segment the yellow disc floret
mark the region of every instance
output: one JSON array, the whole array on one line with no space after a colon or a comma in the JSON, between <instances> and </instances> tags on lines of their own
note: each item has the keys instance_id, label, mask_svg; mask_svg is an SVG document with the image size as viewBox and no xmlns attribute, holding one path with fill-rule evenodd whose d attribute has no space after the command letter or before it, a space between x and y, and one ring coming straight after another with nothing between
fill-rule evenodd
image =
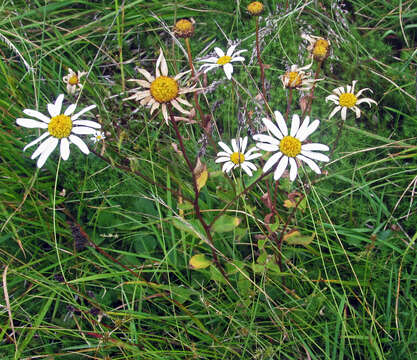
<instances>
[{"instance_id":1,"label":"yellow disc floret","mask_svg":"<svg viewBox=\"0 0 417 360\"><path fill-rule=\"evenodd\" d=\"M288 79L288 84L285 86L292 88L294 88L300 86L302 83L302 77L298 72L294 71L292 72L287 72L285 75L286 79Z\"/></svg>"},{"instance_id":2,"label":"yellow disc floret","mask_svg":"<svg viewBox=\"0 0 417 360\"><path fill-rule=\"evenodd\" d=\"M328 41L324 39L319 39L315 42L313 50L313 56L318 60L322 60L326 58L328 56L329 50L330 45Z\"/></svg>"},{"instance_id":3,"label":"yellow disc floret","mask_svg":"<svg viewBox=\"0 0 417 360\"><path fill-rule=\"evenodd\" d=\"M192 22L186 19L182 19L178 21L177 21L173 29L176 36L184 38L188 38L192 36L194 33L194 26Z\"/></svg>"},{"instance_id":4,"label":"yellow disc floret","mask_svg":"<svg viewBox=\"0 0 417 360\"><path fill-rule=\"evenodd\" d=\"M222 65L224 65L230 62L233 59L229 56L226 55L221 57L217 60L217 64Z\"/></svg>"},{"instance_id":5,"label":"yellow disc floret","mask_svg":"<svg viewBox=\"0 0 417 360\"><path fill-rule=\"evenodd\" d=\"M66 115L61 114L56 116L52 117L48 125L48 131L53 137L61 139L69 136L71 132L72 128L72 121L70 117Z\"/></svg>"},{"instance_id":6,"label":"yellow disc floret","mask_svg":"<svg viewBox=\"0 0 417 360\"><path fill-rule=\"evenodd\" d=\"M243 154L239 152L235 152L230 155L230 159L234 164L238 165L244 162L245 160L244 154Z\"/></svg>"},{"instance_id":7,"label":"yellow disc floret","mask_svg":"<svg viewBox=\"0 0 417 360\"><path fill-rule=\"evenodd\" d=\"M150 88L150 92L152 96L157 102L161 103L165 103L170 101L176 98L178 94L179 90L177 81L170 77L164 76L159 76L152 82Z\"/></svg>"},{"instance_id":8,"label":"yellow disc floret","mask_svg":"<svg viewBox=\"0 0 417 360\"><path fill-rule=\"evenodd\" d=\"M339 96L339 102L340 106L351 108L351 107L355 106L355 105L357 101L357 97L352 93L344 93Z\"/></svg>"},{"instance_id":9,"label":"yellow disc floret","mask_svg":"<svg viewBox=\"0 0 417 360\"><path fill-rule=\"evenodd\" d=\"M255 2L251 2L247 7L248 12L252 15L255 16L256 16L262 13L263 9L264 8L262 3L258 1L253 1Z\"/></svg>"},{"instance_id":10,"label":"yellow disc floret","mask_svg":"<svg viewBox=\"0 0 417 360\"><path fill-rule=\"evenodd\" d=\"M77 75L75 74L74 74L68 79L68 83L71 85L77 85L79 83L79 79Z\"/></svg>"},{"instance_id":11,"label":"yellow disc floret","mask_svg":"<svg viewBox=\"0 0 417 360\"><path fill-rule=\"evenodd\" d=\"M289 157L294 157L301 153L301 142L297 138L290 136L285 136L280 142L280 151L285 155Z\"/></svg>"}]
</instances>

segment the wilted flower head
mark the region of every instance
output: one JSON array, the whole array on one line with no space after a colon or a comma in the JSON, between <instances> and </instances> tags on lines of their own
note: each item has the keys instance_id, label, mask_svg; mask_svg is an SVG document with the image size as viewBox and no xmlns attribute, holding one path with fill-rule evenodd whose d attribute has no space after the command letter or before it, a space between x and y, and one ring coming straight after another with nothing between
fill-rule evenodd
<instances>
[{"instance_id":1,"label":"wilted flower head","mask_svg":"<svg viewBox=\"0 0 417 360\"><path fill-rule=\"evenodd\" d=\"M230 80L232 76L233 71L233 67L232 62L238 62L236 61L242 62L245 60L240 54L246 51L245 49L234 52L237 46L238 45L231 45L225 54L220 48L216 47L214 49L217 55L200 61L207 63L201 66L201 70L205 67L205 73L211 70L222 66L228 80Z\"/></svg>"},{"instance_id":2,"label":"wilted flower head","mask_svg":"<svg viewBox=\"0 0 417 360\"><path fill-rule=\"evenodd\" d=\"M330 41L321 37L313 36L314 35L309 35L302 33L301 37L309 42L309 45L307 49L310 53L310 56L316 60L317 61L322 61L326 59L329 55L330 53Z\"/></svg>"},{"instance_id":3,"label":"wilted flower head","mask_svg":"<svg viewBox=\"0 0 417 360\"><path fill-rule=\"evenodd\" d=\"M178 21L177 21L173 29L176 36L182 38L189 38L193 36L194 32L194 22L187 19L182 19Z\"/></svg>"},{"instance_id":4,"label":"wilted flower head","mask_svg":"<svg viewBox=\"0 0 417 360\"><path fill-rule=\"evenodd\" d=\"M73 94L77 91L80 91L83 87L83 86L80 82L81 77L87 74L87 72L82 72L78 71L78 73L75 73L70 67L68 70L68 74L62 78L65 84L66 82L66 89L69 94Z\"/></svg>"},{"instance_id":5,"label":"wilted flower head","mask_svg":"<svg viewBox=\"0 0 417 360\"><path fill-rule=\"evenodd\" d=\"M329 119L333 117L341 109L341 116L343 121L346 120L347 110L348 108L355 112L357 119L362 114L358 106L365 101L370 107L372 103L377 104L373 99L367 98L358 99L361 94L365 91L368 90L372 92L372 90L368 88L360 89L355 95L354 93L357 80L352 81L352 86L348 85L346 87L346 91L343 86L337 88L333 90L333 94L326 97L326 102L330 100L337 105L330 114Z\"/></svg>"},{"instance_id":6,"label":"wilted flower head","mask_svg":"<svg viewBox=\"0 0 417 360\"><path fill-rule=\"evenodd\" d=\"M85 143L76 135L82 135L95 134L96 130L101 128L100 124L94 121L86 120L78 120L80 116L97 106L93 105L87 107L75 114L73 114L76 108L75 104L69 105L64 112L61 112L64 95L60 94L57 98L54 104L48 104L49 117L35 110L29 109L22 110L27 115L38 120L23 118L18 118L15 122L19 125L28 128L33 128L48 129L40 137L26 145L23 150L24 151L28 148L42 141L43 141L30 158L35 160L38 156L37 165L40 169L58 144L60 144L60 155L63 160L67 160L70 154L69 144L74 143L85 155L89 154L89 150Z\"/></svg>"},{"instance_id":7,"label":"wilted flower head","mask_svg":"<svg viewBox=\"0 0 417 360\"><path fill-rule=\"evenodd\" d=\"M150 74L147 70L143 69L137 70L148 80L131 79L127 80L137 83L147 90L137 91L131 96L124 99L124 101L132 99L139 101L141 105L146 105L151 107L150 111L151 115L155 110L161 106L163 117L168 125L168 117L167 104L171 104L176 109L183 114L190 115L189 111L184 109L180 104L191 107L193 106L185 99L179 96L181 95L199 90L194 87L180 87L179 80L190 71L183 72L173 77L168 77L168 68L162 49L160 49L160 54L156 62L155 77Z\"/></svg>"},{"instance_id":8,"label":"wilted flower head","mask_svg":"<svg viewBox=\"0 0 417 360\"><path fill-rule=\"evenodd\" d=\"M253 1L255 2L251 2L247 7L248 12L253 16L257 16L261 14L263 11L264 7L262 3L258 1Z\"/></svg>"},{"instance_id":9,"label":"wilted flower head","mask_svg":"<svg viewBox=\"0 0 417 360\"><path fill-rule=\"evenodd\" d=\"M310 72L306 73L304 70L310 69L313 63L303 67L299 67L296 65L292 65L289 70L284 75L280 76L280 78L283 84L284 88L295 88L301 90L306 91L312 88L313 84L318 81L323 79L312 79Z\"/></svg>"}]
</instances>

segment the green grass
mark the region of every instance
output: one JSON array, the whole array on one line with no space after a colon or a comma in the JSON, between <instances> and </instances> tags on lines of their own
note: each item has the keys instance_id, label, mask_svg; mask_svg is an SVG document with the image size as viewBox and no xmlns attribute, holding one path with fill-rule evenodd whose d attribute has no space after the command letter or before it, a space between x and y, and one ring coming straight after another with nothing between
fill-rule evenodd
<instances>
[{"instance_id":1,"label":"green grass","mask_svg":"<svg viewBox=\"0 0 417 360\"><path fill-rule=\"evenodd\" d=\"M142 78L136 69L142 67L153 73L160 46L164 49L171 74L188 69L185 41L175 42L168 31L178 18L194 17L197 29L190 45L194 59L205 55L215 47L227 48L227 38L244 40L239 48L247 49L245 66L236 66L234 76L242 87L225 80L222 70L207 73L207 86L218 80L215 90L198 96L204 113L211 115L213 142L253 133L249 123L259 132L268 110L255 97L261 92L260 73L255 50L255 21L246 12L247 2L178 0L174 2L150 1L4 1L1 6L0 35L0 219L0 256L2 279L0 302L0 359L413 359L417 358L416 223L415 196L417 147L416 88L417 1L346 1L345 12L333 2L267 1L260 27L264 34L262 48L269 107L285 113L287 95L279 78L290 64L306 65L309 61L300 34L306 32L331 39L332 53L323 66L312 107L312 117L322 120L319 128L311 137L312 142L335 145L340 115L327 119L333 106L323 100L335 88L359 79L358 88L370 87L378 106L361 105L362 115L358 120L350 112L330 164L319 163L326 175L317 176L303 169L294 184L283 178L276 184L270 175L236 200L236 196L261 175L261 169L251 178L234 170L234 177L225 177L215 159L217 150L207 141L197 115L197 124L178 123L187 154L193 163L199 155L210 175L198 199L203 220L209 224L231 200L235 200L212 228L213 245L227 281L216 266L208 238L193 206L193 178L181 152L173 126L134 101L122 101L133 87L128 78ZM14 124L25 108L46 112L46 105L66 90L62 78L70 68L89 72L81 96L65 95L68 102L78 102L79 108L97 103L91 114L102 123L107 139L98 145L88 144L95 152L86 157L72 144L69 161L60 161L56 150L40 171L30 156L33 148L23 153L21 149L38 135L37 130L25 129ZM278 215L276 222L265 226L265 218L271 211L262 197L270 188ZM277 263L279 251L275 241L286 230L298 230L301 236L287 239L282 246L282 270ZM212 264L203 270L192 269L188 263L195 254L203 254ZM296 210L283 206L294 191L307 195ZM299 94L295 92L291 112L300 114Z\"/></svg>"}]
</instances>

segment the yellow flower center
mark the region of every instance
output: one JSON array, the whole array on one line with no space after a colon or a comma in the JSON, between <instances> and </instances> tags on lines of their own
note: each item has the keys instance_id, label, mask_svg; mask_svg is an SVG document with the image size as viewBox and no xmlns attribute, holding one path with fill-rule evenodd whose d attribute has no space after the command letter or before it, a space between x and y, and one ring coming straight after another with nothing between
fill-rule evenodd
<instances>
[{"instance_id":1,"label":"yellow flower center","mask_svg":"<svg viewBox=\"0 0 417 360\"><path fill-rule=\"evenodd\" d=\"M302 79L301 75L297 72L287 72L285 75L288 80L288 87L297 87L301 85L302 83Z\"/></svg>"},{"instance_id":2,"label":"yellow flower center","mask_svg":"<svg viewBox=\"0 0 417 360\"><path fill-rule=\"evenodd\" d=\"M248 12L252 15L258 15L263 11L263 7L264 8L262 3L258 1L253 1L255 2L251 2L247 7Z\"/></svg>"},{"instance_id":3,"label":"yellow flower center","mask_svg":"<svg viewBox=\"0 0 417 360\"><path fill-rule=\"evenodd\" d=\"M177 36L185 38L190 37L193 35L194 31L194 27L192 22L186 19L182 19L178 21L177 21L174 27L174 31Z\"/></svg>"},{"instance_id":4,"label":"yellow flower center","mask_svg":"<svg viewBox=\"0 0 417 360\"><path fill-rule=\"evenodd\" d=\"M224 65L230 62L232 58L229 56L226 55L221 57L217 60L217 64L222 65Z\"/></svg>"},{"instance_id":5,"label":"yellow flower center","mask_svg":"<svg viewBox=\"0 0 417 360\"><path fill-rule=\"evenodd\" d=\"M355 105L357 101L357 97L352 93L344 93L339 96L339 102L340 106L351 108L351 107L355 106Z\"/></svg>"},{"instance_id":6,"label":"yellow flower center","mask_svg":"<svg viewBox=\"0 0 417 360\"><path fill-rule=\"evenodd\" d=\"M178 94L179 90L177 81L172 78L165 76L159 76L152 82L150 88L150 92L152 96L157 102L161 103L165 103L170 101L176 98Z\"/></svg>"},{"instance_id":7,"label":"yellow flower center","mask_svg":"<svg viewBox=\"0 0 417 360\"><path fill-rule=\"evenodd\" d=\"M79 83L79 79L77 75L75 74L74 74L69 78L68 83L71 85L77 85Z\"/></svg>"},{"instance_id":8,"label":"yellow flower center","mask_svg":"<svg viewBox=\"0 0 417 360\"><path fill-rule=\"evenodd\" d=\"M326 57L330 45L328 41L324 39L318 39L315 43L314 45L313 54L316 57L321 59L325 57Z\"/></svg>"},{"instance_id":9,"label":"yellow flower center","mask_svg":"<svg viewBox=\"0 0 417 360\"><path fill-rule=\"evenodd\" d=\"M244 154L243 154L239 152L235 152L230 155L230 159L234 164L238 165L244 162L245 160Z\"/></svg>"},{"instance_id":10,"label":"yellow flower center","mask_svg":"<svg viewBox=\"0 0 417 360\"><path fill-rule=\"evenodd\" d=\"M72 121L70 117L66 115L61 114L56 116L52 117L48 125L48 131L53 137L61 139L69 136L71 132L72 128Z\"/></svg>"},{"instance_id":11,"label":"yellow flower center","mask_svg":"<svg viewBox=\"0 0 417 360\"><path fill-rule=\"evenodd\" d=\"M280 151L285 155L289 157L295 157L296 155L300 154L301 150L301 141L291 136L285 136L280 142Z\"/></svg>"}]
</instances>

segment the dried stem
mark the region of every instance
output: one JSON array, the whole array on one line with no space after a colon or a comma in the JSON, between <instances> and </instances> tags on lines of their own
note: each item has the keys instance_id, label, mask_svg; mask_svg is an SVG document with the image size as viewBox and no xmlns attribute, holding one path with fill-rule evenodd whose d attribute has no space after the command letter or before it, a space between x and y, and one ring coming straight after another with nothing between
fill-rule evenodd
<instances>
[{"instance_id":1,"label":"dried stem","mask_svg":"<svg viewBox=\"0 0 417 360\"><path fill-rule=\"evenodd\" d=\"M285 121L288 123L289 114L292 102L293 94L293 88L290 87L289 90L289 94L287 102L287 106L286 110Z\"/></svg>"},{"instance_id":2,"label":"dried stem","mask_svg":"<svg viewBox=\"0 0 417 360\"><path fill-rule=\"evenodd\" d=\"M333 154L337 147L339 140L340 140L343 128L344 122L342 119L339 123L337 136L330 153L329 154L329 158L331 158Z\"/></svg>"},{"instance_id":3,"label":"dried stem","mask_svg":"<svg viewBox=\"0 0 417 360\"><path fill-rule=\"evenodd\" d=\"M264 65L262 62L260 51L259 36L259 18L257 15L256 20L256 46L257 58L260 69L260 77L262 89L263 99L264 97L264 102L267 103L266 93L265 86L265 82Z\"/></svg>"},{"instance_id":4,"label":"dried stem","mask_svg":"<svg viewBox=\"0 0 417 360\"><path fill-rule=\"evenodd\" d=\"M316 81L314 81L311 89L310 92L307 105L305 109L302 114L302 117L303 119L306 114L310 115L311 113L311 107L314 95L315 85L316 87ZM319 76L323 62L323 60L322 60L318 62L317 68L315 73L314 80L317 80Z\"/></svg>"}]
</instances>

